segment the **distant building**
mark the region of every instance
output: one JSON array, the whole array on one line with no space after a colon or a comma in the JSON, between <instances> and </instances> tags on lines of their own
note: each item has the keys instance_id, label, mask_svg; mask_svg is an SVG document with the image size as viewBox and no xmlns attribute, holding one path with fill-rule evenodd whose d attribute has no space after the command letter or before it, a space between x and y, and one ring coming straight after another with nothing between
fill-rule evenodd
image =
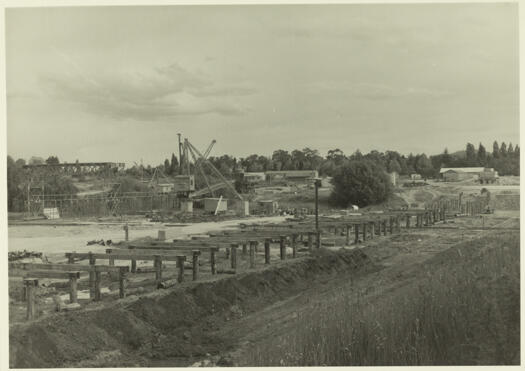
<instances>
[{"instance_id":1,"label":"distant building","mask_svg":"<svg viewBox=\"0 0 525 371\"><path fill-rule=\"evenodd\" d=\"M223 211L227 211L227 199L221 198L223 199L217 198L205 198L203 199L204 207L204 211L213 213L217 210L218 212Z\"/></svg>"},{"instance_id":2,"label":"distant building","mask_svg":"<svg viewBox=\"0 0 525 371\"><path fill-rule=\"evenodd\" d=\"M266 176L264 172L244 172L243 175L244 180L248 182L249 183L258 183L263 182L266 180Z\"/></svg>"},{"instance_id":3,"label":"distant building","mask_svg":"<svg viewBox=\"0 0 525 371\"><path fill-rule=\"evenodd\" d=\"M269 200L260 200L258 201L257 202L260 207L261 207L265 214L269 215L277 213L278 209L278 203L277 201Z\"/></svg>"},{"instance_id":4,"label":"distant building","mask_svg":"<svg viewBox=\"0 0 525 371\"><path fill-rule=\"evenodd\" d=\"M465 180L471 179L478 180L481 174L485 172L485 168L481 167L462 167L458 168L440 168L440 175L443 180L449 182ZM489 171L494 169L486 169Z\"/></svg>"},{"instance_id":5,"label":"distant building","mask_svg":"<svg viewBox=\"0 0 525 371\"><path fill-rule=\"evenodd\" d=\"M160 183L155 185L155 191L158 193L170 193L172 192L174 188L174 184L170 183Z\"/></svg>"},{"instance_id":6,"label":"distant building","mask_svg":"<svg viewBox=\"0 0 525 371\"><path fill-rule=\"evenodd\" d=\"M318 170L283 170L281 171L267 171L266 174L268 178L273 179L281 179L298 180L303 181L314 178L318 178Z\"/></svg>"}]
</instances>

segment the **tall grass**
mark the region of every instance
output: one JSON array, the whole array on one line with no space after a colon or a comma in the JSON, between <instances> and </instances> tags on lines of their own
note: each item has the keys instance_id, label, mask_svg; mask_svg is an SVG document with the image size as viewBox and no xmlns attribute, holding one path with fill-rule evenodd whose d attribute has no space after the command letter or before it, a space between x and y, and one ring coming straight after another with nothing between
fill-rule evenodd
<instances>
[{"instance_id":1,"label":"tall grass","mask_svg":"<svg viewBox=\"0 0 525 371\"><path fill-rule=\"evenodd\" d=\"M292 331L275 339L272 343L252 349L245 360L247 365L264 366L422 365L511 364L519 363L519 235L515 234L472 241L452 249L433 259L410 281L417 282L389 292L380 288L371 293L360 292L358 288L343 292L296 319Z\"/></svg>"}]
</instances>

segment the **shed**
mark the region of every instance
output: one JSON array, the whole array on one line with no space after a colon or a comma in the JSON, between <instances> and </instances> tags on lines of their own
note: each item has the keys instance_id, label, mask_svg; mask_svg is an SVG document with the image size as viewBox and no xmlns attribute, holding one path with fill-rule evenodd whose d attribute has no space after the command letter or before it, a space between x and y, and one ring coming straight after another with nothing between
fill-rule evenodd
<instances>
[{"instance_id":1,"label":"shed","mask_svg":"<svg viewBox=\"0 0 525 371\"><path fill-rule=\"evenodd\" d=\"M486 170L482 167L463 167L461 168L441 168L440 173L441 177L446 181L457 181L471 179L479 179L480 175Z\"/></svg>"},{"instance_id":2,"label":"shed","mask_svg":"<svg viewBox=\"0 0 525 371\"><path fill-rule=\"evenodd\" d=\"M277 201L269 200L259 200L258 203L263 209L266 214L273 214L277 213L278 209L278 203Z\"/></svg>"},{"instance_id":3,"label":"shed","mask_svg":"<svg viewBox=\"0 0 525 371\"><path fill-rule=\"evenodd\" d=\"M217 198L204 198L203 201L204 207L204 211L213 213L217 210L218 212L223 211L227 211L227 199L221 198L223 199ZM220 205L219 203L220 200Z\"/></svg>"}]
</instances>

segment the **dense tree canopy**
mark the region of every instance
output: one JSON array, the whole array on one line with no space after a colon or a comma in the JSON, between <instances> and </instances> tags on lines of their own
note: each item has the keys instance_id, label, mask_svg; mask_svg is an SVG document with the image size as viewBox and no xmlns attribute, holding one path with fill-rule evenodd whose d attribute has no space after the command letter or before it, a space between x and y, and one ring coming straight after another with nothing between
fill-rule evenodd
<instances>
[{"instance_id":1,"label":"dense tree canopy","mask_svg":"<svg viewBox=\"0 0 525 371\"><path fill-rule=\"evenodd\" d=\"M342 207L348 207L351 203L361 207L385 201L392 192L392 186L389 177L379 165L367 159L361 160L351 160L346 162L336 170L332 180L334 187L331 197L331 201L336 205Z\"/></svg>"},{"instance_id":2,"label":"dense tree canopy","mask_svg":"<svg viewBox=\"0 0 525 371\"><path fill-rule=\"evenodd\" d=\"M238 159L229 155L211 156L207 159L227 178L233 179L240 170L251 172L262 172L272 170L297 170L316 169L321 176L343 177L349 172L361 170L364 174L377 174L379 170L384 174L395 171L402 175L409 175L416 172L427 178L438 176L441 167L463 167L470 166L494 168L501 175L520 175L519 163L520 153L520 146L493 141L492 152L488 152L481 142L476 150L472 143L467 143L464 151L449 153L448 149L437 155L415 154L403 155L395 151L380 152L375 150L365 154L358 150L348 156L339 148L329 150L323 158L317 150L306 147L302 150L297 149L290 152L282 149L275 150L271 156L254 154ZM12 211L16 204L22 204L27 192L22 191L27 185L23 169L26 162L23 158L15 160L8 155L7 163L8 207ZM126 169L126 174L137 179L151 179L155 169L160 169L168 176L176 176L179 172L181 164L173 152L170 159L166 159L156 167L137 165ZM65 177L56 177L47 181L45 193L61 193L76 192L73 183ZM28 164L59 163L59 158L53 155L45 159L34 156L29 159ZM202 169L212 184L220 180L211 170L209 166L203 164ZM353 198L357 193L360 201L354 198L355 203L375 202L364 194L353 191ZM336 196L339 204L352 201L345 199L344 192ZM372 176L380 185L380 194L384 193L381 187L385 178ZM206 186L197 174L196 180L198 188ZM195 165L190 162L190 173L195 174ZM349 184L353 190L361 189L361 185ZM136 189L136 184L130 184L129 189ZM367 165L356 166L363 163Z\"/></svg>"}]
</instances>

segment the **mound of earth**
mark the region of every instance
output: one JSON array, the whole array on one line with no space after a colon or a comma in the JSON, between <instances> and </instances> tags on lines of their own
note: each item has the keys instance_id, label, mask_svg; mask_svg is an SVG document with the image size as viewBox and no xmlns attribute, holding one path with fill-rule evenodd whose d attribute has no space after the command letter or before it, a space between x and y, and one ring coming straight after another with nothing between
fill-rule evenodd
<instances>
[{"instance_id":1,"label":"mound of earth","mask_svg":"<svg viewBox=\"0 0 525 371\"><path fill-rule=\"evenodd\" d=\"M214 337L210 332L224 322L254 311L302 291L321 277L349 271L373 265L367 255L360 250L343 250L338 252L319 251L316 255L270 266L265 269L209 281L189 282L172 289L150 293L141 297L131 296L125 299L77 312L59 313L27 323L11 324L10 329L10 367L20 368L136 366L147 364L148 360L166 357L174 359L181 357L181 365L186 365L191 358L215 353L230 346L226 340Z\"/></svg>"}]
</instances>

